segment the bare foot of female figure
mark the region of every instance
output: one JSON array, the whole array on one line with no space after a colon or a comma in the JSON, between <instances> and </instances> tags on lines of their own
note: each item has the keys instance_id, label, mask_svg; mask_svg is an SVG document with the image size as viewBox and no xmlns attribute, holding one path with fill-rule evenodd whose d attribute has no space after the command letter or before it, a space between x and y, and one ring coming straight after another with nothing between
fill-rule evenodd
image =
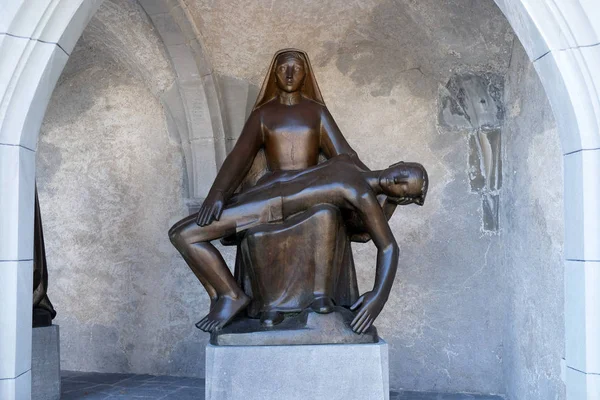
<instances>
[{"instance_id":1,"label":"bare foot of female figure","mask_svg":"<svg viewBox=\"0 0 600 400\"><path fill-rule=\"evenodd\" d=\"M212 332L220 329L228 323L242 310L249 304L250 298L241 291L234 297L225 295L218 298L212 307L208 315L196 324L196 327L206 332Z\"/></svg>"},{"instance_id":2,"label":"bare foot of female figure","mask_svg":"<svg viewBox=\"0 0 600 400\"><path fill-rule=\"evenodd\" d=\"M310 306L313 311L317 313L323 314L327 314L332 312L335 306L331 298L327 296L322 296L317 298L312 302Z\"/></svg>"},{"instance_id":3,"label":"bare foot of female figure","mask_svg":"<svg viewBox=\"0 0 600 400\"><path fill-rule=\"evenodd\" d=\"M263 312L260 319L261 325L267 327L271 328L280 323L284 320L284 315L282 312L274 311L269 311L267 312Z\"/></svg>"}]
</instances>

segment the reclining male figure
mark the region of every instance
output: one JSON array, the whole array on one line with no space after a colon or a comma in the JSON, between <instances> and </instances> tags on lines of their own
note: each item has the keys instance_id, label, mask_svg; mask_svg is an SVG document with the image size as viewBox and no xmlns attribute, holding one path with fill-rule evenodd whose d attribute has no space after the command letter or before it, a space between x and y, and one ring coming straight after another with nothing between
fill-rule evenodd
<instances>
[{"instance_id":1,"label":"reclining male figure","mask_svg":"<svg viewBox=\"0 0 600 400\"><path fill-rule=\"evenodd\" d=\"M358 311L350 327L357 333L365 332L379 314L388 298L395 276L398 260L398 247L377 197L380 193L388 196L388 200L400 204L416 203L422 204L427 189L428 179L425 169L418 163L398 163L379 171L366 171L358 166L351 156L339 155L313 167L298 171L290 171L275 183L257 188L232 197L225 207L219 219L206 226L200 226L196 223L197 215L192 215L175 224L169 232L170 239L204 286L211 298L211 308L209 314L197 324L198 328L208 332L222 328L249 304L250 300L238 285L219 252L210 242L266 223L281 222L318 204L330 204L356 213L359 217L378 250L375 283L372 291L363 294L351 308ZM326 302L331 299L317 299Z\"/></svg>"}]
</instances>

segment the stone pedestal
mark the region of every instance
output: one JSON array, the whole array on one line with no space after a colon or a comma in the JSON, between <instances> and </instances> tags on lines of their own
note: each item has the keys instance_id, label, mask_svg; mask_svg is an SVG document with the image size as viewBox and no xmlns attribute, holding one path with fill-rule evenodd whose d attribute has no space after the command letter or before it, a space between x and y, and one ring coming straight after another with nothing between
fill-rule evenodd
<instances>
[{"instance_id":1,"label":"stone pedestal","mask_svg":"<svg viewBox=\"0 0 600 400\"><path fill-rule=\"evenodd\" d=\"M45 327L37 327L32 329L32 366L31 373L32 381L31 400L59 400L61 391L60 370L59 328L57 324Z\"/></svg>"},{"instance_id":2,"label":"stone pedestal","mask_svg":"<svg viewBox=\"0 0 600 400\"><path fill-rule=\"evenodd\" d=\"M219 346L208 344L206 350L206 400L263 400L270 399L293 400L319 399L334 400L389 400L388 346L381 338L378 343L360 344L293 345L271 346Z\"/></svg>"}]
</instances>

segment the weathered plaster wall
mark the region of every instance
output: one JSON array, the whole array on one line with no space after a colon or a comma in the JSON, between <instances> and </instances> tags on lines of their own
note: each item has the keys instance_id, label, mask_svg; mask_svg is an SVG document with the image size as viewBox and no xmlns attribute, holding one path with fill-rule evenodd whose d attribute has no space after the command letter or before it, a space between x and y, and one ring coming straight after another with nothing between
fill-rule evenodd
<instances>
[{"instance_id":1,"label":"weathered plaster wall","mask_svg":"<svg viewBox=\"0 0 600 400\"><path fill-rule=\"evenodd\" d=\"M200 357L203 341L190 327L204 305L201 290L191 282L191 275L165 239L165 232L184 210L182 206L182 159L179 146L168 138L162 110L157 101L143 84L113 64L99 64L67 78L55 91L41 132L37 170L41 204L46 236L52 300L59 311L55 322L61 326L62 368L75 370L192 373L202 362L189 355Z\"/></svg>"},{"instance_id":2,"label":"weathered plaster wall","mask_svg":"<svg viewBox=\"0 0 600 400\"><path fill-rule=\"evenodd\" d=\"M505 288L503 292L508 300L508 312L503 337L504 347L503 366L508 398L512 400L556 400L565 398L564 385L560 377L561 358L564 358L564 292L563 231L564 227L563 206L563 169L560 145L552 111L535 70L518 41L514 48L511 66L507 75L505 95L507 114L503 135L505 146L504 187L501 199L501 221L505 257L501 277Z\"/></svg>"},{"instance_id":3,"label":"weathered plaster wall","mask_svg":"<svg viewBox=\"0 0 600 400\"><path fill-rule=\"evenodd\" d=\"M69 76L76 70L111 60L119 64L131 74L143 82L154 95L158 96L170 88L175 79L175 74L171 67L169 56L165 50L163 43L151 21L136 0L105 0L85 29L70 60L63 71L61 79ZM88 48L95 50L84 54L80 50Z\"/></svg>"},{"instance_id":4,"label":"weathered plaster wall","mask_svg":"<svg viewBox=\"0 0 600 400\"><path fill-rule=\"evenodd\" d=\"M58 312L55 322L61 326L61 366L65 369L92 371L193 375L203 374L205 337L192 326L206 312L207 297L169 241L166 232L187 210L183 203L185 170L180 143L168 134L164 111L157 97L172 84L174 74L151 24L135 1L111 1L105 3L87 29L70 58L51 100L40 135L37 163L37 176L46 240L50 279L50 296Z\"/></svg>"}]
</instances>

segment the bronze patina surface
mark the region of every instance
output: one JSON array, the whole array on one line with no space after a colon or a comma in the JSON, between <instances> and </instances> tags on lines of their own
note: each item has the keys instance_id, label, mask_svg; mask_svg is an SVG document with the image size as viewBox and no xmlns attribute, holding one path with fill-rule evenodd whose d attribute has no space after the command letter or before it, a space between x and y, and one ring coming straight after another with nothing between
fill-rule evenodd
<instances>
[{"instance_id":1,"label":"bronze patina surface","mask_svg":"<svg viewBox=\"0 0 600 400\"><path fill-rule=\"evenodd\" d=\"M324 103L306 52L286 48L275 54L254 108L235 146L224 162L199 212L176 223L169 232L171 240L211 297L210 313L197 324L197 328L213 333L212 343L239 343L230 335L275 331L281 332L270 344L312 342L317 343L352 342L352 337L343 332L344 326L356 334L377 334L372 325L387 301L395 276L399 254L398 247L388 222L397 205L423 204L427 190L428 176L421 164L399 162L381 171L370 171L360 160L343 136ZM351 241L372 241L378 249L374 288L359 297L350 245ZM218 239L238 247L235 274L231 273L221 255L211 242ZM319 321L319 317L330 312L340 315ZM267 344L263 339L247 339L253 343Z\"/></svg>"}]
</instances>

